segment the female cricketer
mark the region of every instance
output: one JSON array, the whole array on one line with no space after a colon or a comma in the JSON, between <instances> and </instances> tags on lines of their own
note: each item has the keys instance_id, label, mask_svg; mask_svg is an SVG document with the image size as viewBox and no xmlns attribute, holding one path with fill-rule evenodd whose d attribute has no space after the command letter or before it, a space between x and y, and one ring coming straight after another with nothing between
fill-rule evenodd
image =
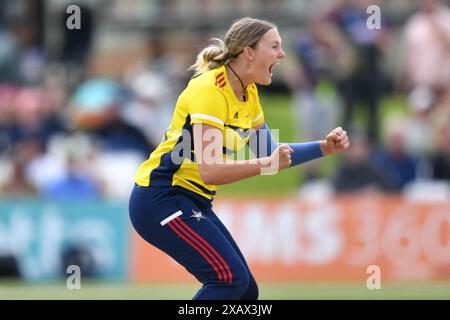
<instances>
[{"instance_id":1,"label":"female cricketer","mask_svg":"<svg viewBox=\"0 0 450 320\"><path fill-rule=\"evenodd\" d=\"M138 170L134 180L135 184L129 200L130 219L137 233L150 244L160 249L179 263L203 284L193 299L215 299L252 300L258 298L258 286L238 246L227 229L212 210L212 201L218 185L227 184L253 176L285 169L313 159L343 151L349 147L347 133L340 127L331 131L324 140L302 143L279 144L275 142L266 124L258 96L257 85L270 85L273 67L285 57L277 27L268 21L245 17L234 22L227 32L224 41L216 39L217 44L208 46L199 53L195 64L191 67L195 74L177 100L170 126L160 144ZM248 143L256 158L247 160L234 160L233 154Z\"/></svg>"}]
</instances>

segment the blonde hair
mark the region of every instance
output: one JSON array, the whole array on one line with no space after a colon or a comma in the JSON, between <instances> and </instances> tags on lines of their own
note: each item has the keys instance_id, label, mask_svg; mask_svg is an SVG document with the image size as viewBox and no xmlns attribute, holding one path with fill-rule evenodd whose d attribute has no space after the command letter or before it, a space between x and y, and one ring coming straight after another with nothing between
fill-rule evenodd
<instances>
[{"instance_id":1,"label":"blonde hair","mask_svg":"<svg viewBox=\"0 0 450 320\"><path fill-rule=\"evenodd\" d=\"M248 17L244 17L234 22L226 33L224 42L217 38L211 39L216 42L216 44L212 44L203 49L197 56L196 61L188 70L195 70L195 76L206 71L218 68L225 64L230 60L236 58L241 54L245 47L249 47L254 48L267 31L271 29L276 28L275 24L266 21Z\"/></svg>"}]
</instances>

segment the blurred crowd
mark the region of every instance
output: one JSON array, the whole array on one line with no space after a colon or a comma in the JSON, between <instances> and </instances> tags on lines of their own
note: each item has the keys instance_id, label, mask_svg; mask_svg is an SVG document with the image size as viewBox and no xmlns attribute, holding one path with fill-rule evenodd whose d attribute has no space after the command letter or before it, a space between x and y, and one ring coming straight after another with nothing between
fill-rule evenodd
<instances>
[{"instance_id":1,"label":"blurred crowd","mask_svg":"<svg viewBox=\"0 0 450 320\"><path fill-rule=\"evenodd\" d=\"M82 7L82 30L70 30L65 27L65 10L51 18L60 22L59 49L49 52L44 35L45 25L39 25L39 2L29 5L23 1L0 1L0 197L34 196L49 199L85 200L103 198L126 198L131 187L131 179L137 167L159 143L168 125L177 96L189 78L188 68L198 50L207 42L209 34L198 34L187 39L164 37L162 33L155 32L148 34L137 55L119 58L120 51L108 55L108 50L100 50L95 42L101 35L93 7ZM352 145L327 178L338 192L352 192L366 189L397 193L416 181L450 181L450 9L446 1L426 0L413 7L403 23L393 22L381 14L381 29L369 29L366 23L370 1L360 0L332 1L319 13L309 16L284 42L284 47L291 57L283 76L275 79L288 89L292 98L299 140L319 139L335 125L341 125L349 131ZM400 97L398 104L406 106L399 112L382 113L381 104L387 98ZM307 172L305 183L324 178L315 162L302 168ZM123 37L115 47L127 47L127 38ZM394 61L396 68L390 68L388 61Z\"/></svg>"},{"instance_id":2,"label":"blurred crowd","mask_svg":"<svg viewBox=\"0 0 450 320\"><path fill-rule=\"evenodd\" d=\"M367 22L372 1L358 0L354 1L335 1L320 15L312 17L293 42L294 52L297 62L297 67L288 71L289 85L294 97L293 110L300 125L299 136L306 140L321 139L334 125L341 125L349 131L351 146L333 172L332 185L336 192L359 192L363 191L400 192L418 183L442 182L448 196L450 173L450 8L444 0L422 0L406 18L404 23L396 24L389 20L389 16L381 14L378 28L371 28ZM306 182L314 181L321 177L317 162L306 166ZM399 107L402 103L386 103L394 97L399 97L405 107ZM383 101L391 110L382 107Z\"/></svg>"}]
</instances>

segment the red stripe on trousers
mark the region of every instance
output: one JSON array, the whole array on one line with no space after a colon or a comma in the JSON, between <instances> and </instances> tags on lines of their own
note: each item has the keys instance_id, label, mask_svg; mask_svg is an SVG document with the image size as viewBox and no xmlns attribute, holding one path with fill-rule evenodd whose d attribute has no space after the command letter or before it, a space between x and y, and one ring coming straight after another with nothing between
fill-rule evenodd
<instances>
[{"instance_id":1,"label":"red stripe on trousers","mask_svg":"<svg viewBox=\"0 0 450 320\"><path fill-rule=\"evenodd\" d=\"M203 239L196 239L195 234L193 236L185 226L184 222L180 219L175 219L174 218L173 223L175 223L179 230L183 231L183 233L187 236L199 246L203 249L205 253L209 255L213 260L223 274L224 276L224 282L228 282L228 275L226 271L226 267L224 267L214 254L211 249L213 249L211 247L207 248L208 244L201 241ZM193 232L193 230L189 228L192 232Z\"/></svg>"},{"instance_id":2,"label":"red stripe on trousers","mask_svg":"<svg viewBox=\"0 0 450 320\"><path fill-rule=\"evenodd\" d=\"M182 234L186 234L182 229L181 227L174 224L174 220L173 220L168 223L168 224L171 229L185 241L190 245L203 256L216 272L218 276L220 281L222 281L223 277L221 272L205 253L195 244L190 240L188 239L189 235L184 235Z\"/></svg>"},{"instance_id":3,"label":"red stripe on trousers","mask_svg":"<svg viewBox=\"0 0 450 320\"><path fill-rule=\"evenodd\" d=\"M223 274L224 282L228 282L228 276L226 272L225 271L226 268L219 262L217 258L212 251L207 248L204 243L199 240L195 238L195 235L190 234L189 230L186 230L186 228L183 228L185 224L184 223L181 219L181 218L177 219L172 220L172 221L184 235L194 242L212 259L215 264ZM195 233L192 229L190 230ZM212 249L211 246L210 249Z\"/></svg>"},{"instance_id":4,"label":"red stripe on trousers","mask_svg":"<svg viewBox=\"0 0 450 320\"><path fill-rule=\"evenodd\" d=\"M232 273L228 265L219 253L203 238L193 230L178 217L177 218L173 219L178 221L188 230L200 241L206 245L213 253L215 253L218 258L222 263L226 270L228 274L229 282L232 283Z\"/></svg>"}]
</instances>

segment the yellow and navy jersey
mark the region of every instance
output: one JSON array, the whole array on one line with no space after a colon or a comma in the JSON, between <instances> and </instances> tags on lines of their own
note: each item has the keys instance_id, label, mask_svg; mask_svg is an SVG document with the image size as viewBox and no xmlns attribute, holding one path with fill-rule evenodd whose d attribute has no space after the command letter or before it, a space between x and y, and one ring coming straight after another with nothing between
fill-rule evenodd
<instances>
[{"instance_id":1,"label":"yellow and navy jersey","mask_svg":"<svg viewBox=\"0 0 450 320\"><path fill-rule=\"evenodd\" d=\"M259 100L256 84L251 84L247 89L247 101L243 102L237 99L232 88L227 80L227 70L223 65L222 67L208 71L190 80L188 85L178 98L170 125L158 147L153 151L148 159L140 166L134 180L136 184L143 186L178 186L190 190L211 200L216 192L218 186L205 184L202 180L195 158L192 124L197 123L209 124L223 131L223 154L226 158L243 148L248 141L250 129L258 126L265 120Z\"/></svg>"}]
</instances>

